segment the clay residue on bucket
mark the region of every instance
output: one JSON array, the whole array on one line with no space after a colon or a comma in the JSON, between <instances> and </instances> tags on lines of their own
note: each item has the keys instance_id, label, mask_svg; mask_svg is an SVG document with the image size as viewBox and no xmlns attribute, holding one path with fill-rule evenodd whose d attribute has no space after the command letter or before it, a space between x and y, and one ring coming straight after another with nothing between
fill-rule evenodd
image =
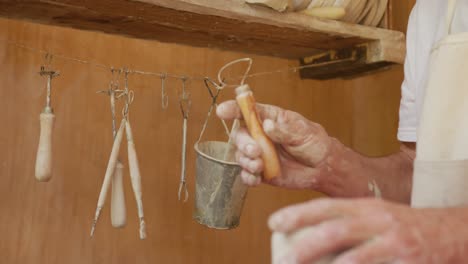
<instances>
[{"instance_id":1,"label":"clay residue on bucket","mask_svg":"<svg viewBox=\"0 0 468 264\"><path fill-rule=\"evenodd\" d=\"M231 160L224 160L226 151L229 144L225 142L207 141L195 145L195 149L197 153L197 159L196 163L197 169L196 185L195 218L198 222L213 228L224 229L230 229L238 226L243 205L247 191L247 186L243 184L240 177L241 167L236 163Z\"/></svg>"}]
</instances>

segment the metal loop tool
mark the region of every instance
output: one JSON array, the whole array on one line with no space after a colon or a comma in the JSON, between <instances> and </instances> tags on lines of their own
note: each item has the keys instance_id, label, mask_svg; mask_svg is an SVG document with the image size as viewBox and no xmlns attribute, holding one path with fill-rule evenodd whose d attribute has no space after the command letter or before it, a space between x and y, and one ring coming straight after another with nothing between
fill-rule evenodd
<instances>
[{"instance_id":1,"label":"metal loop tool","mask_svg":"<svg viewBox=\"0 0 468 264\"><path fill-rule=\"evenodd\" d=\"M129 108L132 103L134 99L134 92L133 90L129 90L128 85L128 76L129 72L128 70L124 70L125 73L124 78L125 82L125 86L123 92L118 96L115 98L119 98L123 96L125 97L125 103L124 107L122 111L123 118L127 120L128 122L129 114Z\"/></svg>"},{"instance_id":2,"label":"metal loop tool","mask_svg":"<svg viewBox=\"0 0 468 264\"><path fill-rule=\"evenodd\" d=\"M223 87L221 86L211 79L205 76L204 81L205 87L206 87L209 93L212 100L210 107L205 118L205 121L202 127L202 129L199 138L197 142L200 142L201 138L205 131L206 130L208 121L211 116L213 109L218 107L217 100ZM229 137L230 132L225 120L221 119L221 121L225 130L227 136ZM216 92L213 91L213 88L216 89Z\"/></svg>"},{"instance_id":3,"label":"metal loop tool","mask_svg":"<svg viewBox=\"0 0 468 264\"><path fill-rule=\"evenodd\" d=\"M188 192L186 182L186 155L187 133L187 126L189 114L191 106L190 93L186 91L186 84L187 78L182 78L182 92L179 98L179 104L181 111L183 119L183 131L182 154L182 158L181 171L180 182L178 192L178 197L179 201L181 200L182 192L184 192L184 203L188 200L189 193Z\"/></svg>"},{"instance_id":4,"label":"metal loop tool","mask_svg":"<svg viewBox=\"0 0 468 264\"><path fill-rule=\"evenodd\" d=\"M52 70L51 66L53 57L53 55L49 53L46 53L45 58L45 62L43 66L41 66L39 74L41 75L39 76L46 76L47 78L46 99L46 105L43 112L46 113L52 113L53 111L51 105L51 87L52 79L60 75L59 71Z\"/></svg>"}]
</instances>

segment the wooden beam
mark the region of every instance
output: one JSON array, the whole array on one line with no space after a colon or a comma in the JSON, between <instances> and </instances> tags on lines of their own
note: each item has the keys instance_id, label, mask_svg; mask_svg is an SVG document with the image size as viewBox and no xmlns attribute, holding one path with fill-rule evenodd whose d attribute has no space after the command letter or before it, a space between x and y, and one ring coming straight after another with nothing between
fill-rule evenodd
<instances>
[{"instance_id":1,"label":"wooden beam","mask_svg":"<svg viewBox=\"0 0 468 264\"><path fill-rule=\"evenodd\" d=\"M404 59L404 35L400 32L315 18L295 13L281 14L265 8L245 4L243 0L92 0L0 0L0 16L17 19L25 19L41 23L91 30L165 42L186 44L194 46L224 49L294 59L310 56L320 50L341 49L369 42L378 42L380 50L376 57L383 61L398 63L402 63Z\"/></svg>"}]
</instances>

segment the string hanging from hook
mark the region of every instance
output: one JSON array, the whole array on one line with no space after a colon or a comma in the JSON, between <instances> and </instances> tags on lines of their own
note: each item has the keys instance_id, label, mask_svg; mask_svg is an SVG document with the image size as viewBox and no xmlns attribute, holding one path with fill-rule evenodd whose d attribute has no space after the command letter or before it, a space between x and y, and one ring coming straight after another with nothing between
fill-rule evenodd
<instances>
[{"instance_id":1,"label":"string hanging from hook","mask_svg":"<svg viewBox=\"0 0 468 264\"><path fill-rule=\"evenodd\" d=\"M113 67L88 59L75 58L61 54L55 53L41 49L35 48L19 43L14 42L6 39L0 39L0 41L3 41L10 45L32 52L46 54L48 53L52 55L56 58L77 63L90 65L101 69L108 70L113 69ZM295 73L301 69L314 68L325 65L326 63L322 64L315 64L298 66L288 67L282 69L278 69L271 71L258 72L240 76L231 79L235 80L240 79L242 83L247 78L252 78L273 75L290 72ZM188 80L199 81L204 81L207 76L195 76L181 75L164 72L155 72L132 69L128 69L129 73L136 74L157 76L161 78L163 76L167 78L179 79L180 80L184 78ZM221 84L225 82L224 81L219 83Z\"/></svg>"}]
</instances>

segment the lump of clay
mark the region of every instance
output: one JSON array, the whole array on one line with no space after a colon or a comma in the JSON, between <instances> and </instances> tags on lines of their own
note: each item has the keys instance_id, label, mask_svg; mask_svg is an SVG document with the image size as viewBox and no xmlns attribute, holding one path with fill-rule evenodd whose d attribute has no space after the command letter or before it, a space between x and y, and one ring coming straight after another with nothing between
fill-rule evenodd
<instances>
[{"instance_id":1,"label":"lump of clay","mask_svg":"<svg viewBox=\"0 0 468 264\"><path fill-rule=\"evenodd\" d=\"M305 9L311 4L312 0L291 0L291 6L294 11L301 11Z\"/></svg>"},{"instance_id":2,"label":"lump of clay","mask_svg":"<svg viewBox=\"0 0 468 264\"><path fill-rule=\"evenodd\" d=\"M259 5L266 6L280 12L291 11L297 11L305 9L309 5L312 0L245 0L246 3Z\"/></svg>"},{"instance_id":3,"label":"lump of clay","mask_svg":"<svg viewBox=\"0 0 468 264\"><path fill-rule=\"evenodd\" d=\"M271 8L277 11L282 12L286 11L289 7L289 0L246 0L247 3L252 4L256 4L266 6Z\"/></svg>"},{"instance_id":4,"label":"lump of clay","mask_svg":"<svg viewBox=\"0 0 468 264\"><path fill-rule=\"evenodd\" d=\"M344 8L340 7L319 7L317 8L310 8L303 11L301 12L303 13L311 16L329 19L338 20L342 18L346 15L346 12Z\"/></svg>"}]
</instances>

